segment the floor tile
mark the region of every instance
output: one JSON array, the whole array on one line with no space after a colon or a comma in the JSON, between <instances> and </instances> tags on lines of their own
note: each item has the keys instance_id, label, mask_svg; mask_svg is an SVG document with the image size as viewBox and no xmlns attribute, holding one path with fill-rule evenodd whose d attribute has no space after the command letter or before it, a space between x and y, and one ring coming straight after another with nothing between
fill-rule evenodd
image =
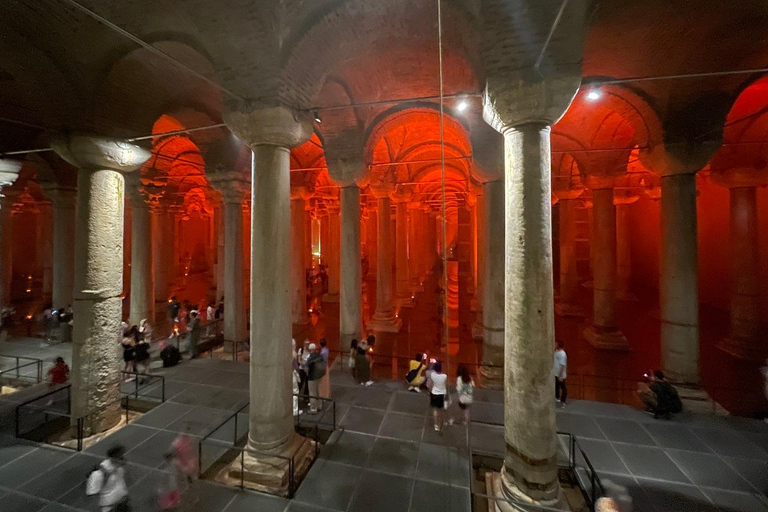
<instances>
[{"instance_id":1,"label":"floor tile","mask_svg":"<svg viewBox=\"0 0 768 512\"><path fill-rule=\"evenodd\" d=\"M580 447L583 449L596 471L601 471L618 474L630 475L630 472L610 443L606 441L602 441L586 439L582 439L578 441ZM583 462L583 458L579 455L577 449L577 454L576 459Z\"/></svg>"},{"instance_id":2,"label":"floor tile","mask_svg":"<svg viewBox=\"0 0 768 512\"><path fill-rule=\"evenodd\" d=\"M626 475L622 475L598 472L600 479L604 486L608 486L612 483L624 487L627 493L632 499L632 512L658 512L648 496L634 477Z\"/></svg>"},{"instance_id":3,"label":"floor tile","mask_svg":"<svg viewBox=\"0 0 768 512\"><path fill-rule=\"evenodd\" d=\"M388 412L379 431L379 435L410 441L421 441L424 425L423 417L413 415Z\"/></svg>"},{"instance_id":4,"label":"floor tile","mask_svg":"<svg viewBox=\"0 0 768 512\"><path fill-rule=\"evenodd\" d=\"M415 472L418 459L419 447L417 443L396 440L385 438L377 438L372 449L367 462L367 467L374 470L392 473L405 476L412 476Z\"/></svg>"},{"instance_id":5,"label":"floor tile","mask_svg":"<svg viewBox=\"0 0 768 512\"><path fill-rule=\"evenodd\" d=\"M470 409L471 418L473 422L477 422L495 425L504 425L504 409L502 404L488 403L479 402L473 404Z\"/></svg>"},{"instance_id":6,"label":"floor tile","mask_svg":"<svg viewBox=\"0 0 768 512\"><path fill-rule=\"evenodd\" d=\"M391 404L390 410L401 413L405 413L422 416L429 411L429 401L428 394L424 392L420 393L409 393L401 392L395 394Z\"/></svg>"},{"instance_id":7,"label":"floor tile","mask_svg":"<svg viewBox=\"0 0 768 512\"><path fill-rule=\"evenodd\" d=\"M73 452L67 452L44 448L39 448L1 467L0 470L0 486L6 487L10 489L16 489L22 485L36 477L41 473L51 468L69 458L73 455Z\"/></svg>"},{"instance_id":8,"label":"floor tile","mask_svg":"<svg viewBox=\"0 0 768 512\"><path fill-rule=\"evenodd\" d=\"M365 387L358 392L354 401L354 405L362 407L385 410L387 409L394 393L386 389L374 386L370 387Z\"/></svg>"},{"instance_id":9,"label":"floor tile","mask_svg":"<svg viewBox=\"0 0 768 512\"><path fill-rule=\"evenodd\" d=\"M84 452L104 457L110 448L118 444L129 448L134 447L143 442L156 433L157 429L138 425L134 423L123 427L114 433L108 436L99 442L87 448Z\"/></svg>"},{"instance_id":10,"label":"floor tile","mask_svg":"<svg viewBox=\"0 0 768 512\"><path fill-rule=\"evenodd\" d=\"M169 451L173 441L177 436L175 432L159 431L152 436L137 446L127 451L126 456L126 460L134 463L153 468L157 468L163 462L165 453Z\"/></svg>"},{"instance_id":11,"label":"floor tile","mask_svg":"<svg viewBox=\"0 0 768 512\"><path fill-rule=\"evenodd\" d=\"M99 457L83 454L77 454L40 474L35 478L17 489L20 491L44 499L53 501L69 492L73 488L86 481L91 471L98 466L101 461Z\"/></svg>"},{"instance_id":12,"label":"floor tile","mask_svg":"<svg viewBox=\"0 0 768 512\"><path fill-rule=\"evenodd\" d=\"M630 420L611 418L599 417L594 419L608 440L629 443L637 445L657 446L654 441L638 422Z\"/></svg>"},{"instance_id":13,"label":"floor tile","mask_svg":"<svg viewBox=\"0 0 768 512\"><path fill-rule=\"evenodd\" d=\"M470 430L472 452L489 455L504 456L505 449L504 432L503 427L476 424L472 423Z\"/></svg>"},{"instance_id":14,"label":"floor tile","mask_svg":"<svg viewBox=\"0 0 768 512\"><path fill-rule=\"evenodd\" d=\"M722 459L715 455L675 450L667 450L667 454L683 471L695 485L736 491L751 492L755 489Z\"/></svg>"},{"instance_id":15,"label":"floor tile","mask_svg":"<svg viewBox=\"0 0 768 512\"><path fill-rule=\"evenodd\" d=\"M291 500L259 493L243 492L239 492L234 495L234 498L226 508L224 512L281 512L285 510Z\"/></svg>"},{"instance_id":16,"label":"floor tile","mask_svg":"<svg viewBox=\"0 0 768 512\"><path fill-rule=\"evenodd\" d=\"M726 462L744 478L758 491L768 496L768 460L761 461L753 459L744 459L725 457Z\"/></svg>"},{"instance_id":17,"label":"floor tile","mask_svg":"<svg viewBox=\"0 0 768 512\"><path fill-rule=\"evenodd\" d=\"M5 465L32 451L36 448L35 445L29 444L14 444L16 443L0 446L0 468ZM2 485L1 481L0 485Z\"/></svg>"},{"instance_id":18,"label":"floor tile","mask_svg":"<svg viewBox=\"0 0 768 512\"><path fill-rule=\"evenodd\" d=\"M320 454L320 458L325 460L347 464L360 467L365 466L376 439L374 436L361 434L349 431L337 430L329 440Z\"/></svg>"},{"instance_id":19,"label":"floor tile","mask_svg":"<svg viewBox=\"0 0 768 512\"><path fill-rule=\"evenodd\" d=\"M347 413L340 426L347 430L370 434L377 434L382 423L385 415L384 411L365 409L357 407L352 407Z\"/></svg>"},{"instance_id":20,"label":"floor tile","mask_svg":"<svg viewBox=\"0 0 768 512\"><path fill-rule=\"evenodd\" d=\"M716 505L724 512L768 512L768 500L763 496L762 498L756 494L748 493L735 492L719 489L703 488L702 490L712 501Z\"/></svg>"},{"instance_id":21,"label":"floor tile","mask_svg":"<svg viewBox=\"0 0 768 512\"><path fill-rule=\"evenodd\" d=\"M470 502L471 498L469 489L465 488L459 488L436 483L417 480L414 486L411 503L410 512L432 512L436 511L447 512L466 512L470 510Z\"/></svg>"},{"instance_id":22,"label":"floor tile","mask_svg":"<svg viewBox=\"0 0 768 512\"><path fill-rule=\"evenodd\" d=\"M416 479L425 480L462 487L469 487L471 478L467 452L456 448L434 445L427 443L422 443L419 449Z\"/></svg>"},{"instance_id":23,"label":"floor tile","mask_svg":"<svg viewBox=\"0 0 768 512\"><path fill-rule=\"evenodd\" d=\"M28 496L15 493L11 493L0 499L0 510L12 512L38 512L49 503Z\"/></svg>"},{"instance_id":24,"label":"floor tile","mask_svg":"<svg viewBox=\"0 0 768 512\"><path fill-rule=\"evenodd\" d=\"M424 420L424 430L422 442L430 443L445 446L451 446L459 448L467 448L468 444L468 427L460 424L450 425L444 424L443 432L440 434L434 430L434 422L432 416L427 416Z\"/></svg>"},{"instance_id":25,"label":"floor tile","mask_svg":"<svg viewBox=\"0 0 768 512\"><path fill-rule=\"evenodd\" d=\"M696 486L658 480L653 480L638 478L637 480L650 499L660 511L669 512L717 512L718 510L704 494Z\"/></svg>"},{"instance_id":26,"label":"floor tile","mask_svg":"<svg viewBox=\"0 0 768 512\"><path fill-rule=\"evenodd\" d=\"M331 510L346 511L349 505L361 475L361 468L334 463L318 459L312 467L309 473L299 487L294 500L303 503L320 506Z\"/></svg>"},{"instance_id":27,"label":"floor tile","mask_svg":"<svg viewBox=\"0 0 768 512\"><path fill-rule=\"evenodd\" d=\"M691 483L689 479L662 449L649 447L615 443L613 447L634 476L637 477L654 478L674 482L687 483Z\"/></svg>"},{"instance_id":28,"label":"floor tile","mask_svg":"<svg viewBox=\"0 0 768 512\"><path fill-rule=\"evenodd\" d=\"M755 444L751 442L744 436L734 431L730 432L725 430L707 429L695 427L690 427L691 431L707 445L711 449L718 454L724 456L763 460L768 459L768 454Z\"/></svg>"},{"instance_id":29,"label":"floor tile","mask_svg":"<svg viewBox=\"0 0 768 512\"><path fill-rule=\"evenodd\" d=\"M605 435L592 418L584 415L564 412L558 412L556 418L558 431L567 432L580 438L601 439L605 439Z\"/></svg>"},{"instance_id":30,"label":"floor tile","mask_svg":"<svg viewBox=\"0 0 768 512\"><path fill-rule=\"evenodd\" d=\"M228 417L233 414L226 410L211 408L202 406L198 406L165 427L166 430L178 432L185 432L190 435L202 436L206 434L212 429L219 425Z\"/></svg>"},{"instance_id":31,"label":"floor tile","mask_svg":"<svg viewBox=\"0 0 768 512\"><path fill-rule=\"evenodd\" d=\"M182 497L182 507L178 508L179 512L196 512L200 511L213 512L222 512L230 504L233 499L240 491L237 489L221 485L198 480L194 482L190 489L185 492Z\"/></svg>"},{"instance_id":32,"label":"floor tile","mask_svg":"<svg viewBox=\"0 0 768 512\"><path fill-rule=\"evenodd\" d=\"M411 498L414 480L398 476L375 472L370 470L364 472L360 480L357 491L347 512L407 512Z\"/></svg>"},{"instance_id":33,"label":"floor tile","mask_svg":"<svg viewBox=\"0 0 768 512\"><path fill-rule=\"evenodd\" d=\"M194 408L189 405L172 402L167 402L157 407L156 407L135 421L134 424L139 425L157 428L163 428L177 420L185 414Z\"/></svg>"},{"instance_id":34,"label":"floor tile","mask_svg":"<svg viewBox=\"0 0 768 512\"><path fill-rule=\"evenodd\" d=\"M664 448L669 448L707 453L712 453L705 443L696 436L684 425L673 423L651 422L642 424L644 429L648 432L658 445Z\"/></svg>"}]
</instances>

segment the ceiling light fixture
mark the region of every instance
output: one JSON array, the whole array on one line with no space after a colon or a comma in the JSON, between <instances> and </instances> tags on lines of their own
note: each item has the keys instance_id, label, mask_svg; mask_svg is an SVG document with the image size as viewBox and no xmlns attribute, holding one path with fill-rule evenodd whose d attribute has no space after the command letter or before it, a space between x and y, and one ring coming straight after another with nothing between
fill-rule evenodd
<instances>
[{"instance_id":1,"label":"ceiling light fixture","mask_svg":"<svg viewBox=\"0 0 768 512\"><path fill-rule=\"evenodd\" d=\"M465 99L461 99L457 104L455 109L459 112L463 112L468 107L468 103Z\"/></svg>"},{"instance_id":2,"label":"ceiling light fixture","mask_svg":"<svg viewBox=\"0 0 768 512\"><path fill-rule=\"evenodd\" d=\"M314 111L313 116L314 114L314 121L318 123L322 123L322 120L318 112L319 111Z\"/></svg>"},{"instance_id":3,"label":"ceiling light fixture","mask_svg":"<svg viewBox=\"0 0 768 512\"><path fill-rule=\"evenodd\" d=\"M601 98L601 94L599 90L597 89L591 89L587 94L587 98L589 101L593 101L593 102L598 100Z\"/></svg>"}]
</instances>

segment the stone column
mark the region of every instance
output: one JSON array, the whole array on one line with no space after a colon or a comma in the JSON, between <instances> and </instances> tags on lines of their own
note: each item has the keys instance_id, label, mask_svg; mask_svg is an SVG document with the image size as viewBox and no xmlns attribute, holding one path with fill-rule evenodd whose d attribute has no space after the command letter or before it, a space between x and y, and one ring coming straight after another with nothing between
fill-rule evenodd
<instances>
[{"instance_id":1,"label":"stone column","mask_svg":"<svg viewBox=\"0 0 768 512\"><path fill-rule=\"evenodd\" d=\"M584 313L581 307L577 305L577 296L579 288L578 262L576 249L577 229L576 216L577 198L583 193L583 189L573 190L557 191L559 215L559 241L560 245L559 278L560 297L555 306L555 312L559 315L573 317L583 317Z\"/></svg>"},{"instance_id":2,"label":"stone column","mask_svg":"<svg viewBox=\"0 0 768 512\"><path fill-rule=\"evenodd\" d=\"M361 339L362 331L362 279L360 233L360 191L356 184L351 184L340 189L341 242L340 247L334 247L340 254L340 267L343 271L340 276L340 342L343 347L347 347L352 338Z\"/></svg>"},{"instance_id":3,"label":"stone column","mask_svg":"<svg viewBox=\"0 0 768 512\"><path fill-rule=\"evenodd\" d=\"M410 287L409 267L408 256L408 202L410 199L410 195L401 194L399 195L395 194L396 210L396 238L395 247L396 259L395 263L396 277L396 292L395 301L398 307L413 307L413 302Z\"/></svg>"},{"instance_id":4,"label":"stone column","mask_svg":"<svg viewBox=\"0 0 768 512\"><path fill-rule=\"evenodd\" d=\"M129 324L138 326L141 320L146 319L153 323L155 318L154 275L152 263L153 232L151 226L150 207L143 192L140 188L138 173L132 175L126 180L132 209L131 226L131 259L130 310Z\"/></svg>"},{"instance_id":5,"label":"stone column","mask_svg":"<svg viewBox=\"0 0 768 512\"><path fill-rule=\"evenodd\" d=\"M37 223L37 228L38 244L37 249L39 253L39 263L42 273L42 294L45 303L50 302L52 298L53 281L52 276L53 240L53 231L52 227L53 211L52 204L48 202L40 202L38 205L39 211Z\"/></svg>"},{"instance_id":6,"label":"stone column","mask_svg":"<svg viewBox=\"0 0 768 512\"><path fill-rule=\"evenodd\" d=\"M305 324L309 321L306 300L306 281L307 255L308 251L306 234L307 224L306 202L310 195L305 187L292 187L291 192L290 209L291 231L291 296L292 320L294 324Z\"/></svg>"},{"instance_id":7,"label":"stone column","mask_svg":"<svg viewBox=\"0 0 768 512\"><path fill-rule=\"evenodd\" d=\"M631 235L629 227L629 205L635 202L639 199L639 195L629 194L619 196L615 196L614 201L616 208L617 232L617 298L622 301L635 301L639 299L631 292L631 279L632 271L631 266L632 262L631 253Z\"/></svg>"},{"instance_id":8,"label":"stone column","mask_svg":"<svg viewBox=\"0 0 768 512\"><path fill-rule=\"evenodd\" d=\"M52 147L64 160L78 168L77 215L75 233L75 265L73 310L74 318L71 388L71 413L74 419L95 411L85 426L86 435L103 432L120 422L121 412L119 401L120 361L116 347L120 334L123 257L123 234L125 185L122 173L138 169L151 155L147 150L121 141L83 136L72 136L68 139L54 142Z\"/></svg>"},{"instance_id":9,"label":"stone column","mask_svg":"<svg viewBox=\"0 0 768 512\"><path fill-rule=\"evenodd\" d=\"M217 182L222 195L224 215L224 327L224 340L228 342L239 342L245 340L247 336L243 290L244 268L243 204L248 184L244 181L231 179L223 182Z\"/></svg>"},{"instance_id":10,"label":"stone column","mask_svg":"<svg viewBox=\"0 0 768 512\"><path fill-rule=\"evenodd\" d=\"M504 352L505 342L505 281L499 278L505 273L504 217L505 198L503 181L492 181L484 184L485 211L484 236L487 249L484 268L483 305L483 337L482 374L484 378L484 386L501 387L503 383Z\"/></svg>"},{"instance_id":11,"label":"stone column","mask_svg":"<svg viewBox=\"0 0 768 512\"><path fill-rule=\"evenodd\" d=\"M53 279L52 304L54 308L63 308L73 304L74 280L76 205L76 187L59 187L53 186L43 186L44 193L51 199L53 207Z\"/></svg>"},{"instance_id":12,"label":"stone column","mask_svg":"<svg viewBox=\"0 0 768 512\"><path fill-rule=\"evenodd\" d=\"M152 220L153 224L151 229L154 236L152 247L152 258L154 270L154 294L158 310L162 307L167 307L167 302L170 298L169 289L169 277L171 273L170 262L168 254L172 252L173 237L173 228L172 221L168 213L167 207L161 204L156 204L152 211Z\"/></svg>"},{"instance_id":13,"label":"stone column","mask_svg":"<svg viewBox=\"0 0 768 512\"><path fill-rule=\"evenodd\" d=\"M225 120L234 133L252 148L251 267L250 400L248 448L279 454L293 454L300 442L293 425L291 351L292 322L291 305L291 219L290 148L308 140L312 132L309 117L281 107L225 113ZM247 453L245 479L286 490L288 467L270 457ZM296 454L296 472L301 475L308 465L305 451ZM240 467L237 461L230 473L236 477ZM305 450L312 450L312 444L307 442Z\"/></svg>"},{"instance_id":14,"label":"stone column","mask_svg":"<svg viewBox=\"0 0 768 512\"><path fill-rule=\"evenodd\" d=\"M12 249L13 245L12 226L12 217L13 201L9 196L0 197L0 309L10 305L10 295L13 275L12 268Z\"/></svg>"},{"instance_id":15,"label":"stone column","mask_svg":"<svg viewBox=\"0 0 768 512\"><path fill-rule=\"evenodd\" d=\"M592 250L594 277L594 301L593 322L591 326L585 330L584 335L589 342L598 349L628 350L628 346L626 338L617 327L615 310L616 294L616 208L614 204L614 188L596 188L592 190L593 196L593 232L594 236Z\"/></svg>"},{"instance_id":16,"label":"stone column","mask_svg":"<svg viewBox=\"0 0 768 512\"><path fill-rule=\"evenodd\" d=\"M664 372L677 383L698 384L699 378L698 267L696 196L696 178L694 173L682 173L661 176L661 229L660 294L661 334L662 361Z\"/></svg>"},{"instance_id":17,"label":"stone column","mask_svg":"<svg viewBox=\"0 0 768 512\"><path fill-rule=\"evenodd\" d=\"M408 209L408 228L407 247L408 251L407 256L409 270L408 271L410 283L410 291L412 295L424 291L422 279L420 259L422 256L419 249L419 240L423 233L419 229L419 219L421 214L420 205L417 203L410 203Z\"/></svg>"},{"instance_id":18,"label":"stone column","mask_svg":"<svg viewBox=\"0 0 768 512\"><path fill-rule=\"evenodd\" d=\"M339 301L340 287L340 209L338 204L329 205L327 218L328 228L328 236L329 246L327 254L327 261L329 277L329 287L327 296L327 300L334 302Z\"/></svg>"},{"instance_id":19,"label":"stone column","mask_svg":"<svg viewBox=\"0 0 768 512\"><path fill-rule=\"evenodd\" d=\"M487 237L485 203L485 195L483 194L477 196L476 213L476 221L477 259L476 263L477 267L477 283L475 291L477 297L476 318L475 322L472 327L472 334L474 339L483 339L483 334L485 291L485 282L486 278L485 273L487 249Z\"/></svg>"},{"instance_id":20,"label":"stone column","mask_svg":"<svg viewBox=\"0 0 768 512\"><path fill-rule=\"evenodd\" d=\"M366 329L374 331L397 332L401 329L402 321L395 314L393 305L392 282L392 248L390 200L388 190L376 189L373 192L378 201L377 222L377 267L376 310Z\"/></svg>"},{"instance_id":21,"label":"stone column","mask_svg":"<svg viewBox=\"0 0 768 512\"><path fill-rule=\"evenodd\" d=\"M760 338L760 309L761 295L759 275L759 231L756 186L752 186L730 187L730 244L729 251L731 258L731 302L729 335L717 345L720 349L738 358L762 363L765 359L768 349Z\"/></svg>"}]
</instances>

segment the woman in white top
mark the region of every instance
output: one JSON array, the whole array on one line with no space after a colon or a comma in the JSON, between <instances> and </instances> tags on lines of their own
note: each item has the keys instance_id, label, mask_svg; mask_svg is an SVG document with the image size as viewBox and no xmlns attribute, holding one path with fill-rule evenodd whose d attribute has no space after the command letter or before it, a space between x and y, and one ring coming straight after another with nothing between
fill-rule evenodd
<instances>
[{"instance_id":1,"label":"woman in white top","mask_svg":"<svg viewBox=\"0 0 768 512\"><path fill-rule=\"evenodd\" d=\"M430 392L430 403L433 413L434 427L435 431L442 435L443 427L443 412L446 406L447 384L447 375L443 374L441 364L438 360L433 365L432 371L428 385Z\"/></svg>"},{"instance_id":2,"label":"woman in white top","mask_svg":"<svg viewBox=\"0 0 768 512\"><path fill-rule=\"evenodd\" d=\"M458 395L458 399L459 407L462 411L463 417L463 423L469 423L470 415L470 407L473 402L474 383L466 366L464 365L460 365L457 372L456 387Z\"/></svg>"}]
</instances>

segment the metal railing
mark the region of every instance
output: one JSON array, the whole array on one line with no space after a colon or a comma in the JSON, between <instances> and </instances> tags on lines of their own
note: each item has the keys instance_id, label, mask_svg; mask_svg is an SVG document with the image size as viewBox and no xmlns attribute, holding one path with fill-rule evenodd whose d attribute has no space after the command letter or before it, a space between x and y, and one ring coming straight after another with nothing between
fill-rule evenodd
<instances>
[{"instance_id":1,"label":"metal railing","mask_svg":"<svg viewBox=\"0 0 768 512\"><path fill-rule=\"evenodd\" d=\"M41 359L19 356L4 355L0 354L0 360L15 360L14 366L0 370L0 379L11 378L18 380L34 380L35 383L40 383L43 379L43 362ZM22 369L34 367L36 371L34 377L21 372ZM21 363L22 360L27 362Z\"/></svg>"},{"instance_id":2,"label":"metal railing","mask_svg":"<svg viewBox=\"0 0 768 512\"><path fill-rule=\"evenodd\" d=\"M84 440L94 429L94 423L97 423L96 429L101 430L98 423L102 415L111 408L121 409L120 416L125 415L125 424L129 423L131 411L136 409L137 405L155 402L156 398L145 392L147 388L156 389L154 385L159 380L160 396L157 404L165 403L165 380L163 376L121 371L120 374L133 376L136 383L131 391L119 390L120 396L81 416L75 417L72 413L71 383L63 385L46 393L16 405L14 413L15 429L15 437L49 444L82 452ZM71 440L75 441L74 446L65 442L55 442L50 439L63 435L67 431L71 431Z\"/></svg>"},{"instance_id":3,"label":"metal railing","mask_svg":"<svg viewBox=\"0 0 768 512\"><path fill-rule=\"evenodd\" d=\"M311 459L308 464L310 466L315 462L319 454L320 437L319 432L325 416L328 412L332 411L332 422L330 426L332 431L336 429L336 404L334 400L322 397L294 394L293 397L314 399L326 403L331 402L331 407L323 407L312 426L308 426L311 437L304 436L302 442L288 455L280 455L269 452L257 450L242 445L248 434L247 428L241 435L239 429L239 416L251 404L245 403L237 410L207 432L201 439L198 445L198 477L202 478L205 473L223 458L240 459L240 489L246 489L245 472L245 458L247 454L279 460L288 467L288 481L287 498L293 498L300 482L297 478L296 471L296 456L304 450L308 442L314 441L314 445ZM215 437L223 428L233 423L231 442ZM204 449L206 445L216 449L211 461L203 457L207 454ZM308 425L302 425L298 415L294 418L294 428L301 427L306 429ZM229 439L229 435L225 434L225 438Z\"/></svg>"}]
</instances>

